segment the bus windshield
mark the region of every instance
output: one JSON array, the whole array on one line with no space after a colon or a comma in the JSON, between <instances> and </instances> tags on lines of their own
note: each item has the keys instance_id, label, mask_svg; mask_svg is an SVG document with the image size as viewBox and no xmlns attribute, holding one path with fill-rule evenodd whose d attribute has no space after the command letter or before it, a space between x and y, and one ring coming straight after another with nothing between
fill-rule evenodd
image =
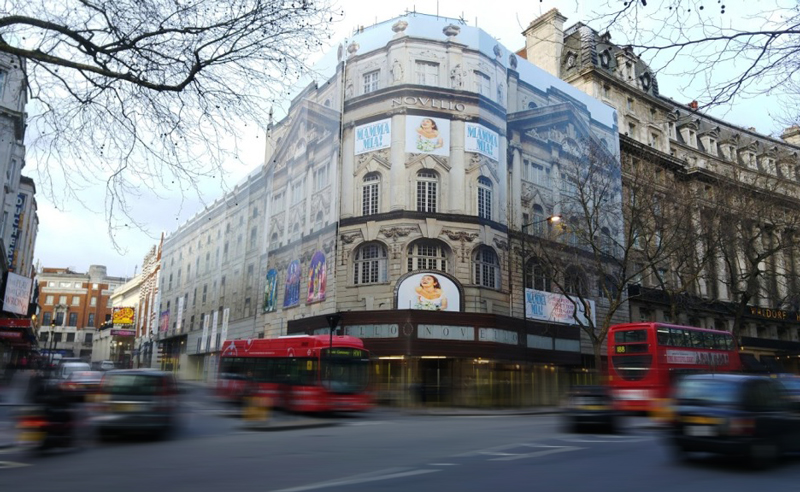
<instances>
[{"instance_id":1,"label":"bus windshield","mask_svg":"<svg viewBox=\"0 0 800 492\"><path fill-rule=\"evenodd\" d=\"M367 387L369 375L369 361L366 351L359 349L334 347L333 349L326 349L321 351L320 363L322 370L320 376L322 385L334 393L356 393L364 391Z\"/></svg>"}]
</instances>

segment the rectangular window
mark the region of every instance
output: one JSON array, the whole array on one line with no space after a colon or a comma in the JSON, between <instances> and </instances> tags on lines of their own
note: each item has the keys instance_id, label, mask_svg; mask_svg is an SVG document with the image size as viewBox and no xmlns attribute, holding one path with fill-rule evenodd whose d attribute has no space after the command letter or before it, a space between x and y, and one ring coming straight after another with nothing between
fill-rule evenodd
<instances>
[{"instance_id":1,"label":"rectangular window","mask_svg":"<svg viewBox=\"0 0 800 492\"><path fill-rule=\"evenodd\" d=\"M303 179L301 179L292 184L291 193L292 191L291 202L293 206L301 202L304 198L304 184L305 184Z\"/></svg>"},{"instance_id":2,"label":"rectangular window","mask_svg":"<svg viewBox=\"0 0 800 492\"><path fill-rule=\"evenodd\" d=\"M543 187L550 187L550 168L543 165L538 164L524 158L523 163L523 179Z\"/></svg>"},{"instance_id":3,"label":"rectangular window","mask_svg":"<svg viewBox=\"0 0 800 492\"><path fill-rule=\"evenodd\" d=\"M328 186L329 182L329 170L330 164L327 164L317 169L314 173L314 177L315 191L319 191Z\"/></svg>"},{"instance_id":4,"label":"rectangular window","mask_svg":"<svg viewBox=\"0 0 800 492\"><path fill-rule=\"evenodd\" d=\"M417 186L417 211L424 212L436 212L436 205L437 183L432 181L418 181Z\"/></svg>"},{"instance_id":5,"label":"rectangular window","mask_svg":"<svg viewBox=\"0 0 800 492\"><path fill-rule=\"evenodd\" d=\"M628 125L628 130L627 134L632 138L636 139L636 134L637 128L635 124L629 122Z\"/></svg>"},{"instance_id":6,"label":"rectangular window","mask_svg":"<svg viewBox=\"0 0 800 492\"><path fill-rule=\"evenodd\" d=\"M273 196L272 205L272 214L276 214L284 211L285 207L285 193L281 192Z\"/></svg>"},{"instance_id":7,"label":"rectangular window","mask_svg":"<svg viewBox=\"0 0 800 492\"><path fill-rule=\"evenodd\" d=\"M251 230L250 239L250 248L253 249L256 247L257 243L257 227L253 227Z\"/></svg>"},{"instance_id":8,"label":"rectangular window","mask_svg":"<svg viewBox=\"0 0 800 492\"><path fill-rule=\"evenodd\" d=\"M72 299L72 305L75 306L79 306L80 304L80 297L78 296L73 296Z\"/></svg>"},{"instance_id":9,"label":"rectangular window","mask_svg":"<svg viewBox=\"0 0 800 492\"><path fill-rule=\"evenodd\" d=\"M203 286L202 300L201 298L201 300L203 304L205 304L207 299L207 284Z\"/></svg>"},{"instance_id":10,"label":"rectangular window","mask_svg":"<svg viewBox=\"0 0 800 492\"><path fill-rule=\"evenodd\" d=\"M478 187L478 216L485 219L492 219L491 212L491 190L483 187Z\"/></svg>"},{"instance_id":11,"label":"rectangular window","mask_svg":"<svg viewBox=\"0 0 800 492\"><path fill-rule=\"evenodd\" d=\"M377 176L374 179L364 178L364 185L362 191L362 215L372 215L378 213L379 195L379 182Z\"/></svg>"},{"instance_id":12,"label":"rectangular window","mask_svg":"<svg viewBox=\"0 0 800 492\"><path fill-rule=\"evenodd\" d=\"M416 67L417 83L421 85L425 85L438 86L439 82L439 64L434 62L421 61L417 61L415 65Z\"/></svg>"},{"instance_id":13,"label":"rectangular window","mask_svg":"<svg viewBox=\"0 0 800 492\"><path fill-rule=\"evenodd\" d=\"M88 321L87 325L90 327L95 327L95 313L89 313L88 316Z\"/></svg>"},{"instance_id":14,"label":"rectangular window","mask_svg":"<svg viewBox=\"0 0 800 492\"><path fill-rule=\"evenodd\" d=\"M84 339L84 343L89 344L91 344L93 340L93 334L91 333L86 333Z\"/></svg>"},{"instance_id":15,"label":"rectangular window","mask_svg":"<svg viewBox=\"0 0 800 492\"><path fill-rule=\"evenodd\" d=\"M62 333L58 332L54 332L56 333L53 333L53 340L58 343L62 341Z\"/></svg>"},{"instance_id":16,"label":"rectangular window","mask_svg":"<svg viewBox=\"0 0 800 492\"><path fill-rule=\"evenodd\" d=\"M92 297L90 300L90 305L91 307L95 307L97 304L97 299L96 297Z\"/></svg>"},{"instance_id":17,"label":"rectangular window","mask_svg":"<svg viewBox=\"0 0 800 492\"><path fill-rule=\"evenodd\" d=\"M54 301L54 296L52 295L47 295L46 298L45 304L48 305L52 305Z\"/></svg>"},{"instance_id":18,"label":"rectangular window","mask_svg":"<svg viewBox=\"0 0 800 492\"><path fill-rule=\"evenodd\" d=\"M60 296L59 299L59 304L64 305L68 304L67 303L67 296Z\"/></svg>"},{"instance_id":19,"label":"rectangular window","mask_svg":"<svg viewBox=\"0 0 800 492\"><path fill-rule=\"evenodd\" d=\"M487 97L491 97L491 78L487 75L479 71L475 71L475 92L476 92Z\"/></svg>"},{"instance_id":20,"label":"rectangular window","mask_svg":"<svg viewBox=\"0 0 800 492\"><path fill-rule=\"evenodd\" d=\"M49 326L51 323L52 318L52 314L49 312L43 312L42 326Z\"/></svg>"},{"instance_id":21,"label":"rectangular window","mask_svg":"<svg viewBox=\"0 0 800 492\"><path fill-rule=\"evenodd\" d=\"M363 94L366 94L375 91L379 88L379 73L381 73L377 70L364 74L363 79Z\"/></svg>"},{"instance_id":22,"label":"rectangular window","mask_svg":"<svg viewBox=\"0 0 800 492\"><path fill-rule=\"evenodd\" d=\"M71 332L66 334L66 342L74 342L75 340L75 333L73 332Z\"/></svg>"},{"instance_id":23,"label":"rectangular window","mask_svg":"<svg viewBox=\"0 0 800 492\"><path fill-rule=\"evenodd\" d=\"M650 133L650 143L649 141L650 146L656 149L660 149L660 142L659 135L655 133Z\"/></svg>"}]
</instances>

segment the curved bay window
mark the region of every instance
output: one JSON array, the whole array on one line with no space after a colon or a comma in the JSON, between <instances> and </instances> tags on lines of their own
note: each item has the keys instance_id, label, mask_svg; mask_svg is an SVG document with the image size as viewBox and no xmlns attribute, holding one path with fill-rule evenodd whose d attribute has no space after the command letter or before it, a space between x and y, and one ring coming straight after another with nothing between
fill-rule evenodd
<instances>
[{"instance_id":1,"label":"curved bay window","mask_svg":"<svg viewBox=\"0 0 800 492\"><path fill-rule=\"evenodd\" d=\"M499 264L497 256L494 250L488 246L479 247L474 260L475 282L478 285L494 289L498 289L500 284L499 279Z\"/></svg>"},{"instance_id":2,"label":"curved bay window","mask_svg":"<svg viewBox=\"0 0 800 492\"><path fill-rule=\"evenodd\" d=\"M434 171L423 169L417 173L416 193L417 211L422 212L437 212L438 175Z\"/></svg>"},{"instance_id":3,"label":"curved bay window","mask_svg":"<svg viewBox=\"0 0 800 492\"><path fill-rule=\"evenodd\" d=\"M536 258L532 258L527 262L526 269L525 288L548 292L551 291L551 277L549 271L540 259Z\"/></svg>"},{"instance_id":4,"label":"curved bay window","mask_svg":"<svg viewBox=\"0 0 800 492\"><path fill-rule=\"evenodd\" d=\"M409 246L408 253L408 272L419 270L437 270L447 272L448 263L447 258L448 251L446 247L438 241L430 240L421 240L413 243Z\"/></svg>"},{"instance_id":5,"label":"curved bay window","mask_svg":"<svg viewBox=\"0 0 800 492\"><path fill-rule=\"evenodd\" d=\"M385 246L379 243L367 243L360 246L355 254L353 276L354 284L365 284L387 282L387 252Z\"/></svg>"}]
</instances>

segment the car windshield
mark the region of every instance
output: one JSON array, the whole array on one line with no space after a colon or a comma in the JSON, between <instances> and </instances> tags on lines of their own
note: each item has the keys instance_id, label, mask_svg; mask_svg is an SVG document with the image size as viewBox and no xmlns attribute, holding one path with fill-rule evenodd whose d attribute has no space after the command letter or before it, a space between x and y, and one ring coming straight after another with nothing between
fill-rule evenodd
<instances>
[{"instance_id":1,"label":"car windshield","mask_svg":"<svg viewBox=\"0 0 800 492\"><path fill-rule=\"evenodd\" d=\"M106 376L104 387L107 392L113 394L138 395L149 395L156 394L161 387L161 378L152 375L134 374L114 374Z\"/></svg>"},{"instance_id":2,"label":"car windshield","mask_svg":"<svg viewBox=\"0 0 800 492\"><path fill-rule=\"evenodd\" d=\"M98 381L102 379L103 373L99 373L94 371L75 371L70 376L70 380L91 381L98 380Z\"/></svg>"},{"instance_id":3,"label":"car windshield","mask_svg":"<svg viewBox=\"0 0 800 492\"><path fill-rule=\"evenodd\" d=\"M72 373L86 371L91 368L89 364L73 364L71 363L64 366L63 372L66 377L70 377Z\"/></svg>"},{"instance_id":4,"label":"car windshield","mask_svg":"<svg viewBox=\"0 0 800 492\"><path fill-rule=\"evenodd\" d=\"M698 404L716 405L717 404L732 404L737 402L739 398L740 385L735 382L726 380L702 379L689 379L681 382L676 396L678 400Z\"/></svg>"},{"instance_id":5,"label":"car windshield","mask_svg":"<svg viewBox=\"0 0 800 492\"><path fill-rule=\"evenodd\" d=\"M787 390L793 392L800 392L800 378L784 378L779 380Z\"/></svg>"}]
</instances>

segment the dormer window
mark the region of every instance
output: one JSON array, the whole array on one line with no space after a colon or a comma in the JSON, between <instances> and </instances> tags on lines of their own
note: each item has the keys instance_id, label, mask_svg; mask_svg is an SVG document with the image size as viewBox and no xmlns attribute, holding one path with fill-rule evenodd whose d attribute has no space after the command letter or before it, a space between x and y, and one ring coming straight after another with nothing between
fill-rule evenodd
<instances>
[{"instance_id":1,"label":"dormer window","mask_svg":"<svg viewBox=\"0 0 800 492\"><path fill-rule=\"evenodd\" d=\"M642 89L646 92L649 91L652 82L651 75L647 72L640 77Z\"/></svg>"},{"instance_id":2,"label":"dormer window","mask_svg":"<svg viewBox=\"0 0 800 492\"><path fill-rule=\"evenodd\" d=\"M715 156L717 155L717 144L715 139L713 138L708 138L707 152Z\"/></svg>"},{"instance_id":3,"label":"dormer window","mask_svg":"<svg viewBox=\"0 0 800 492\"><path fill-rule=\"evenodd\" d=\"M669 122L668 125L668 130L669 136L672 140L677 139L676 132L676 126L674 122Z\"/></svg>"},{"instance_id":4,"label":"dormer window","mask_svg":"<svg viewBox=\"0 0 800 492\"><path fill-rule=\"evenodd\" d=\"M688 142L692 147L697 147L697 134L695 130L689 129L688 133L689 137Z\"/></svg>"}]
</instances>

